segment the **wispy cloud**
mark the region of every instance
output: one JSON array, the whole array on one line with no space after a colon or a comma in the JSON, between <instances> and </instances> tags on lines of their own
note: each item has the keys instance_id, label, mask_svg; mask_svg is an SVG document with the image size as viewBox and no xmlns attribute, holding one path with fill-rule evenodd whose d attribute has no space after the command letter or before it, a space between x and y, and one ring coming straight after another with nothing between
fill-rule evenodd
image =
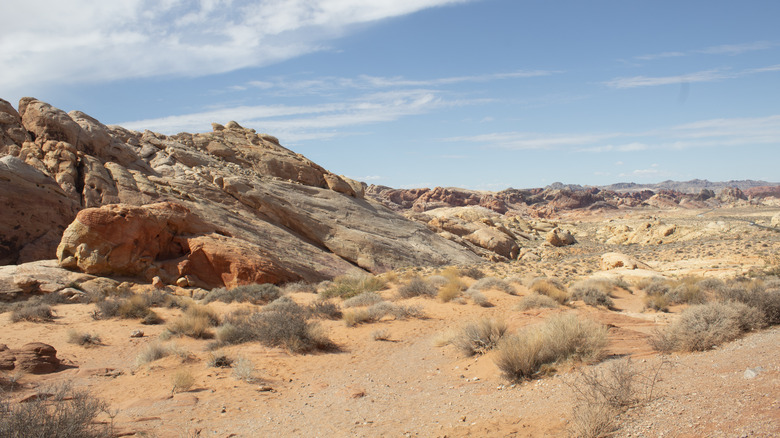
<instances>
[{"instance_id":1,"label":"wispy cloud","mask_svg":"<svg viewBox=\"0 0 780 438\"><path fill-rule=\"evenodd\" d=\"M432 91L421 89L413 89L370 93L334 103L304 106L272 105L242 106L209 110L196 113L118 123L130 129L148 129L165 133L187 132L202 132L208 129L213 121L223 123L234 120L246 127L250 127L266 132L270 132L286 142L294 143L301 140L324 139L355 134L345 129L363 125L392 121L409 116L427 113L437 109L483 103L479 100L444 99Z\"/></svg>"},{"instance_id":2,"label":"wispy cloud","mask_svg":"<svg viewBox=\"0 0 780 438\"><path fill-rule=\"evenodd\" d=\"M632 59L643 61L650 61L669 58L681 57L696 54L725 55L734 56L749 52L771 49L780 45L779 43L767 41L756 41L747 43L712 46L700 49L685 51L670 51L653 54L648 54L636 56Z\"/></svg>"},{"instance_id":3,"label":"wispy cloud","mask_svg":"<svg viewBox=\"0 0 780 438\"><path fill-rule=\"evenodd\" d=\"M611 88L624 89L652 86L656 86L686 83L712 82L743 77L756 74L774 72L780 71L780 64L770 66L748 69L737 71L733 71L721 69L714 69L672 76L645 76L619 77L603 83Z\"/></svg>"},{"instance_id":4,"label":"wispy cloud","mask_svg":"<svg viewBox=\"0 0 780 438\"><path fill-rule=\"evenodd\" d=\"M441 142L470 143L477 147L500 148L522 150L534 149L561 150L580 153L627 153L658 150L723 147L780 146L780 114L765 117L749 118L712 119L640 132L550 134L523 132L513 132L491 133L469 136L442 138Z\"/></svg>"},{"instance_id":5,"label":"wispy cloud","mask_svg":"<svg viewBox=\"0 0 780 438\"><path fill-rule=\"evenodd\" d=\"M110 1L78 0L68 1L43 0L32 2L5 2L1 20L4 31L0 35L0 66L0 89L5 94L30 84L53 82L64 83L85 82L156 76L199 76L225 72L247 67L267 65L308 53L327 49L328 41L350 32L356 25L413 13L426 8L466 2L471 0L401 0L368 2L361 0L297 0L275 1L247 0L202 0L197 2L174 0L155 2L144 0ZM35 25L31 27L29 17L35 17Z\"/></svg>"}]
</instances>

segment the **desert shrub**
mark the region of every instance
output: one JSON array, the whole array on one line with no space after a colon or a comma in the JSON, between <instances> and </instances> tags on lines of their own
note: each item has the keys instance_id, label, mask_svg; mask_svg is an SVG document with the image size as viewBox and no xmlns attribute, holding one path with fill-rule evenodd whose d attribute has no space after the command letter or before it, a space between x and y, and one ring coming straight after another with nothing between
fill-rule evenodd
<instances>
[{"instance_id":1,"label":"desert shrub","mask_svg":"<svg viewBox=\"0 0 780 438\"><path fill-rule=\"evenodd\" d=\"M457 349L467 356L473 356L479 354L483 354L495 347L508 329L504 321L491 318L483 318L475 322L469 323L462 327L457 336L450 341Z\"/></svg>"},{"instance_id":2,"label":"desert shrub","mask_svg":"<svg viewBox=\"0 0 780 438\"><path fill-rule=\"evenodd\" d=\"M142 318L141 323L145 325L157 325L163 323L164 321L157 313L152 310L148 310L150 311Z\"/></svg>"},{"instance_id":3,"label":"desert shrub","mask_svg":"<svg viewBox=\"0 0 780 438\"><path fill-rule=\"evenodd\" d=\"M221 368L229 368L233 365L233 360L225 354L220 352L210 352L207 358L206 362L208 367Z\"/></svg>"},{"instance_id":4,"label":"desert shrub","mask_svg":"<svg viewBox=\"0 0 780 438\"><path fill-rule=\"evenodd\" d=\"M194 384L195 380L193 376L189 371L184 369L179 369L181 370L177 370L171 378L172 388L172 393L186 392L190 390Z\"/></svg>"},{"instance_id":5,"label":"desert shrub","mask_svg":"<svg viewBox=\"0 0 780 438\"><path fill-rule=\"evenodd\" d=\"M716 294L725 287L725 283L721 280L716 278L706 278L697 282L697 285L701 290L715 294Z\"/></svg>"},{"instance_id":6,"label":"desert shrub","mask_svg":"<svg viewBox=\"0 0 780 438\"><path fill-rule=\"evenodd\" d=\"M668 312L669 310L668 306L669 302L666 295L646 295L643 299L645 309L649 309L658 311L663 312Z\"/></svg>"},{"instance_id":7,"label":"desert shrub","mask_svg":"<svg viewBox=\"0 0 780 438\"><path fill-rule=\"evenodd\" d=\"M362 308L354 309L344 312L343 318L347 326L350 327L363 323L370 323L378 321L387 316L391 316L395 319L400 320L412 318L423 318L424 314L418 306L407 306L399 305L384 301L382 301L366 308Z\"/></svg>"},{"instance_id":8,"label":"desert shrub","mask_svg":"<svg viewBox=\"0 0 780 438\"><path fill-rule=\"evenodd\" d=\"M439 289L437 295L438 299L443 302L449 302L458 297L462 294L463 290L462 282L461 284L459 280L457 281L450 281L441 287Z\"/></svg>"},{"instance_id":9,"label":"desert shrub","mask_svg":"<svg viewBox=\"0 0 780 438\"><path fill-rule=\"evenodd\" d=\"M360 276L342 276L335 278L321 294L322 297L327 298L340 297L344 299L353 297L364 292L375 292L383 289L387 286L382 279L371 275L362 275Z\"/></svg>"},{"instance_id":10,"label":"desert shrub","mask_svg":"<svg viewBox=\"0 0 780 438\"><path fill-rule=\"evenodd\" d=\"M373 340L378 341L389 341L390 339L390 334L388 330L386 329L380 329L372 332L371 336Z\"/></svg>"},{"instance_id":11,"label":"desert shrub","mask_svg":"<svg viewBox=\"0 0 780 438\"><path fill-rule=\"evenodd\" d=\"M288 283L284 285L282 289L283 293L317 293L317 288L313 284L302 281L298 281L296 282Z\"/></svg>"},{"instance_id":12,"label":"desert shrub","mask_svg":"<svg viewBox=\"0 0 780 438\"><path fill-rule=\"evenodd\" d=\"M606 327L589 320L580 319L571 314L553 316L540 326L526 328L515 334L504 337L497 347L496 363L505 377L511 380L521 380L535 377L538 373L554 364L573 360L585 362L594 362L602 357L607 341Z\"/></svg>"},{"instance_id":13,"label":"desert shrub","mask_svg":"<svg viewBox=\"0 0 780 438\"><path fill-rule=\"evenodd\" d=\"M307 321L308 310L293 302L284 300L273 306L269 305L261 312L235 312L224 319L225 323L217 331L217 338L220 344L237 344L247 342L257 342L270 347L282 347L297 353L302 353L314 350L327 350L334 349L335 345L323 332L320 326L316 323Z\"/></svg>"},{"instance_id":14,"label":"desert shrub","mask_svg":"<svg viewBox=\"0 0 780 438\"><path fill-rule=\"evenodd\" d=\"M163 345L159 343L152 343L140 352L136 358L136 364L140 366L160 359L169 355L173 352L173 348Z\"/></svg>"},{"instance_id":15,"label":"desert shrub","mask_svg":"<svg viewBox=\"0 0 780 438\"><path fill-rule=\"evenodd\" d=\"M572 299L581 300L586 304L594 307L601 306L611 308L614 304L613 300L610 298L609 293L611 288L611 284L594 280L589 280L575 284L572 288Z\"/></svg>"},{"instance_id":16,"label":"desert shrub","mask_svg":"<svg viewBox=\"0 0 780 438\"><path fill-rule=\"evenodd\" d=\"M220 319L218 315L215 310L210 307L206 305L201 305L193 303L185 307L184 314L189 316L202 317L206 318L211 326L216 326L220 324Z\"/></svg>"},{"instance_id":17,"label":"desert shrub","mask_svg":"<svg viewBox=\"0 0 780 438\"><path fill-rule=\"evenodd\" d=\"M760 279L749 282L734 282L719 290L719 296L723 301L730 302L737 302L745 304L762 312L764 316L765 323L772 325L780 324L780 289L774 287L768 288L766 283ZM773 286L774 283L768 283Z\"/></svg>"},{"instance_id":18,"label":"desert shrub","mask_svg":"<svg viewBox=\"0 0 780 438\"><path fill-rule=\"evenodd\" d=\"M346 308L355 307L360 307L369 306L385 300L380 295L375 292L364 292L352 297L347 299L343 301L342 306Z\"/></svg>"},{"instance_id":19,"label":"desert shrub","mask_svg":"<svg viewBox=\"0 0 780 438\"><path fill-rule=\"evenodd\" d=\"M548 296L535 293L533 293L524 297L523 297L517 306L517 309L522 311L537 308L554 308L559 306L558 302Z\"/></svg>"},{"instance_id":20,"label":"desert shrub","mask_svg":"<svg viewBox=\"0 0 780 438\"><path fill-rule=\"evenodd\" d=\"M128 319L137 318L144 318L150 310L150 306L147 301L146 297L139 295L135 295L130 298L122 300L118 309L117 310L117 316Z\"/></svg>"},{"instance_id":21,"label":"desert shrub","mask_svg":"<svg viewBox=\"0 0 780 438\"><path fill-rule=\"evenodd\" d=\"M318 300L310 304L308 308L309 317L337 320L342 317L342 312L339 306L335 303L328 300Z\"/></svg>"},{"instance_id":22,"label":"desert shrub","mask_svg":"<svg viewBox=\"0 0 780 438\"><path fill-rule=\"evenodd\" d=\"M663 295L667 294L672 289L666 280L657 279L653 279L641 288L646 294L651 295Z\"/></svg>"},{"instance_id":23,"label":"desert shrub","mask_svg":"<svg viewBox=\"0 0 780 438\"><path fill-rule=\"evenodd\" d=\"M170 334L180 336L186 336L198 339L209 339L214 336L211 330L212 326L208 318L202 315L190 315L186 314L172 321L167 325L166 329Z\"/></svg>"},{"instance_id":24,"label":"desert shrub","mask_svg":"<svg viewBox=\"0 0 780 438\"><path fill-rule=\"evenodd\" d=\"M51 307L47 304L25 303L25 304L11 312L11 322L15 323L20 321L39 322L51 322L54 318L54 314Z\"/></svg>"},{"instance_id":25,"label":"desert shrub","mask_svg":"<svg viewBox=\"0 0 780 438\"><path fill-rule=\"evenodd\" d=\"M707 302L708 298L705 292L699 287L698 283L682 282L667 292L665 296L669 303L674 304L703 304Z\"/></svg>"},{"instance_id":26,"label":"desert shrub","mask_svg":"<svg viewBox=\"0 0 780 438\"><path fill-rule=\"evenodd\" d=\"M236 379L250 383L257 381L255 367L252 361L240 355L235 362L233 368L233 375Z\"/></svg>"},{"instance_id":27,"label":"desert shrub","mask_svg":"<svg viewBox=\"0 0 780 438\"><path fill-rule=\"evenodd\" d=\"M570 298L566 288L560 280L553 278L535 278L531 284L531 291L548 296L556 301L560 304L565 304Z\"/></svg>"},{"instance_id":28,"label":"desert shrub","mask_svg":"<svg viewBox=\"0 0 780 438\"><path fill-rule=\"evenodd\" d=\"M85 346L100 345L101 343L101 339L99 335L95 334L91 334L84 332L80 332L74 329L70 329L67 333L69 343Z\"/></svg>"},{"instance_id":29,"label":"desert shrub","mask_svg":"<svg viewBox=\"0 0 780 438\"><path fill-rule=\"evenodd\" d=\"M474 283L470 288L471 289L479 290L480 291L488 289L493 289L500 290L507 293L511 295L516 295L517 293L516 289L510 284L506 281L493 277L483 277Z\"/></svg>"},{"instance_id":30,"label":"desert shrub","mask_svg":"<svg viewBox=\"0 0 780 438\"><path fill-rule=\"evenodd\" d=\"M109 423L99 423L95 421L100 414L108 412L108 406L103 402L85 391L73 389L69 384L46 388L42 387L38 391L38 396L25 403L11 404L0 399L0 436L11 438L44 437L59 438L68 438L73 437L84 438L113 436L113 426Z\"/></svg>"},{"instance_id":31,"label":"desert shrub","mask_svg":"<svg viewBox=\"0 0 780 438\"><path fill-rule=\"evenodd\" d=\"M480 269L472 266L472 267L461 268L459 272L461 276L469 277L475 280L482 279L485 275Z\"/></svg>"},{"instance_id":32,"label":"desert shrub","mask_svg":"<svg viewBox=\"0 0 780 438\"><path fill-rule=\"evenodd\" d=\"M442 275L431 275L426 278L427 282L433 287L437 289L437 290L449 282L450 280L446 277Z\"/></svg>"},{"instance_id":33,"label":"desert shrub","mask_svg":"<svg viewBox=\"0 0 780 438\"><path fill-rule=\"evenodd\" d=\"M398 288L398 296L401 298L410 298L418 296L434 296L437 292L436 288L434 287L425 280L418 276L414 276L407 282Z\"/></svg>"},{"instance_id":34,"label":"desert shrub","mask_svg":"<svg viewBox=\"0 0 780 438\"><path fill-rule=\"evenodd\" d=\"M486 296L476 289L469 288L463 293L471 299L473 303L482 307L492 307L492 303L490 303Z\"/></svg>"},{"instance_id":35,"label":"desert shrub","mask_svg":"<svg viewBox=\"0 0 780 438\"><path fill-rule=\"evenodd\" d=\"M282 289L275 285L268 283L256 284L242 285L231 289L221 288L214 289L207 294L202 300L206 303L217 301L226 303L235 302L249 302L253 304L258 304L267 303L279 298L282 294Z\"/></svg>"},{"instance_id":36,"label":"desert shrub","mask_svg":"<svg viewBox=\"0 0 780 438\"><path fill-rule=\"evenodd\" d=\"M652 346L661 352L680 351L700 351L707 350L722 343L737 339L743 332L764 326L764 315L759 310L738 302L729 303L712 303L691 306L682 312L679 318L662 332L657 333L651 342Z\"/></svg>"},{"instance_id":37,"label":"desert shrub","mask_svg":"<svg viewBox=\"0 0 780 438\"><path fill-rule=\"evenodd\" d=\"M620 411L606 404L597 403L593 404L585 403L579 403L573 408L572 419L568 428L571 435L580 438L597 438L611 436L617 428L616 418Z\"/></svg>"}]
</instances>

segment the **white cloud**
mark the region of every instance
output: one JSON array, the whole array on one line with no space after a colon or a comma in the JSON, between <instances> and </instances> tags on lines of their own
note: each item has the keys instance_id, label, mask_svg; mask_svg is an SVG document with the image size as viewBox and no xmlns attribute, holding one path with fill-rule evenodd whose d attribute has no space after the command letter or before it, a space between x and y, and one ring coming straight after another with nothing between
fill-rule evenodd
<instances>
[{"instance_id":1,"label":"white cloud","mask_svg":"<svg viewBox=\"0 0 780 438\"><path fill-rule=\"evenodd\" d=\"M628 153L657 150L669 150L695 148L763 146L767 145L780 146L780 114L765 117L749 118L711 119L640 132L586 133L554 134L523 132L501 132L440 139L445 142L472 143L479 146L522 150L535 149L569 150L573 152L590 153ZM615 140L623 142L619 144L613 144Z\"/></svg>"},{"instance_id":2,"label":"white cloud","mask_svg":"<svg viewBox=\"0 0 780 438\"><path fill-rule=\"evenodd\" d=\"M663 52L663 53L644 55L634 57L635 59L642 60L652 60L668 58L685 56L685 52Z\"/></svg>"},{"instance_id":3,"label":"white cloud","mask_svg":"<svg viewBox=\"0 0 780 438\"><path fill-rule=\"evenodd\" d=\"M0 85L4 93L33 84L86 82L167 75L180 76L199 76L230 71L246 67L267 65L304 54L325 49L328 40L346 34L355 25L413 13L426 8L466 2L471 0L270 0L201 0L197 2L181 0L129 0L115 1L75 0L67 1L42 0L33 2L5 2L0 20L3 31L0 37Z\"/></svg>"},{"instance_id":4,"label":"white cloud","mask_svg":"<svg viewBox=\"0 0 780 438\"><path fill-rule=\"evenodd\" d=\"M610 87L620 89L665 85L702 82L713 82L728 79L733 79L761 73L775 72L780 71L780 64L776 64L770 66L734 71L715 69L679 75L671 76L650 77L646 76L622 77L616 78L603 83Z\"/></svg>"},{"instance_id":5,"label":"white cloud","mask_svg":"<svg viewBox=\"0 0 780 438\"><path fill-rule=\"evenodd\" d=\"M681 57L693 54L728 55L732 56L754 51L766 50L778 46L778 43L766 41L757 41L748 43L713 46L702 49L687 51L671 51L653 54L649 54L636 56L633 59L645 61L649 61L668 58Z\"/></svg>"}]
</instances>

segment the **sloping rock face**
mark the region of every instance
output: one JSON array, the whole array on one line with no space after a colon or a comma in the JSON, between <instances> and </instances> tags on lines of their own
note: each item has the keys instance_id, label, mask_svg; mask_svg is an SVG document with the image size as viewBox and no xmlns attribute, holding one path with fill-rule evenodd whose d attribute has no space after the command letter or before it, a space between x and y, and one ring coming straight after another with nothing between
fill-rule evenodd
<instances>
[{"instance_id":1,"label":"sloping rock face","mask_svg":"<svg viewBox=\"0 0 780 438\"><path fill-rule=\"evenodd\" d=\"M5 208L0 239L0 264L52 258L65 228L72 222L75 231L69 232L59 256L64 265L93 272L131 274L145 277L157 268L163 279L197 271L208 286L255 281L319 280L366 270L376 272L402 266L478 263L478 255L387 209L375 201L364 198L365 184L331 173L302 156L280 146L276 138L232 123L212 125L213 133L165 135L146 131L142 133L104 124L80 112L64 112L36 99L22 98L17 113L6 101L0 100L0 187ZM130 235L142 238L141 250L132 249L126 241L111 240L132 222ZM155 248L153 230L160 230L165 245ZM74 221L79 210L123 204L102 210L89 210ZM262 254L259 258L244 257L246 264L237 263L238 255ZM130 209L166 201L170 204L139 210ZM118 219L126 213L127 224ZM100 241L98 228L107 240ZM263 272L252 278L251 271Z\"/></svg>"}]
</instances>

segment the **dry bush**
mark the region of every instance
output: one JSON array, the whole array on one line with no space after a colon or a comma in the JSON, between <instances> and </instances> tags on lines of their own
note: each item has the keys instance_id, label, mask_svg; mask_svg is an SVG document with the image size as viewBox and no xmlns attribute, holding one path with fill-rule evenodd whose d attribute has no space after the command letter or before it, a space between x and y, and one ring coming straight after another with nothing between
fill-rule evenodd
<instances>
[{"instance_id":1,"label":"dry bush","mask_svg":"<svg viewBox=\"0 0 780 438\"><path fill-rule=\"evenodd\" d=\"M347 326L350 327L363 323L370 323L378 321L387 316L392 316L395 320L400 320L412 318L424 318L425 316L419 306L407 306L399 305L383 301L369 307L350 310L344 313L343 318Z\"/></svg>"},{"instance_id":2,"label":"dry bush","mask_svg":"<svg viewBox=\"0 0 780 438\"><path fill-rule=\"evenodd\" d=\"M509 380L520 380L532 378L544 368L552 364L575 360L589 363L601 359L607 342L607 331L605 327L592 321L580 319L574 314L552 316L540 326L526 328L516 334L505 337L498 345L496 363Z\"/></svg>"},{"instance_id":3,"label":"dry bush","mask_svg":"<svg viewBox=\"0 0 780 438\"><path fill-rule=\"evenodd\" d=\"M337 320L342 318L342 311L338 305L328 300L318 300L309 305L308 310L309 317Z\"/></svg>"},{"instance_id":4,"label":"dry bush","mask_svg":"<svg viewBox=\"0 0 780 438\"><path fill-rule=\"evenodd\" d=\"M463 285L459 281L450 281L446 284L439 288L437 295L438 299L442 302L449 302L458 297L462 294L463 289Z\"/></svg>"},{"instance_id":5,"label":"dry bush","mask_svg":"<svg viewBox=\"0 0 780 438\"><path fill-rule=\"evenodd\" d=\"M435 296L437 292L436 288L434 287L425 280L418 276L414 276L407 282L398 288L398 296L401 298L410 298L420 296Z\"/></svg>"},{"instance_id":6,"label":"dry bush","mask_svg":"<svg viewBox=\"0 0 780 438\"><path fill-rule=\"evenodd\" d=\"M68 383L58 386L39 389L37 396L25 403L12 404L0 398L0 436L11 438L44 437L51 438L84 438L114 436L112 423L99 423L94 420L102 413L108 413L108 405L85 391L73 389Z\"/></svg>"},{"instance_id":7,"label":"dry bush","mask_svg":"<svg viewBox=\"0 0 780 438\"><path fill-rule=\"evenodd\" d=\"M180 369L174 373L171 379L172 387L172 393L186 392L190 390L194 384L195 380L193 376L189 371L184 369Z\"/></svg>"},{"instance_id":8,"label":"dry bush","mask_svg":"<svg viewBox=\"0 0 780 438\"><path fill-rule=\"evenodd\" d=\"M612 288L612 284L608 282L596 280L587 280L575 284L572 288L572 293L571 298L577 300L582 300L585 304L596 307L600 306L610 308L615 304L609 295Z\"/></svg>"},{"instance_id":9,"label":"dry bush","mask_svg":"<svg viewBox=\"0 0 780 438\"><path fill-rule=\"evenodd\" d=\"M426 281L432 286L438 290L440 288L450 282L450 279L442 275L431 275L426 278Z\"/></svg>"},{"instance_id":10,"label":"dry bush","mask_svg":"<svg viewBox=\"0 0 780 438\"><path fill-rule=\"evenodd\" d=\"M11 322L15 323L20 321L37 322L51 322L54 318L54 314L51 307L46 304L42 304L30 303L28 302L13 311L11 315Z\"/></svg>"},{"instance_id":11,"label":"dry bush","mask_svg":"<svg viewBox=\"0 0 780 438\"><path fill-rule=\"evenodd\" d=\"M719 296L722 300L727 301L743 303L758 310L763 313L765 323L772 325L780 324L780 288L771 279L768 283L760 279L756 279L751 281L735 281L729 284L725 287L719 290Z\"/></svg>"},{"instance_id":12,"label":"dry bush","mask_svg":"<svg viewBox=\"0 0 780 438\"><path fill-rule=\"evenodd\" d=\"M597 438L610 436L617 430L616 417L620 412L616 409L604 404L576 404L572 413L572 419L568 428L570 433L577 438Z\"/></svg>"},{"instance_id":13,"label":"dry bush","mask_svg":"<svg viewBox=\"0 0 780 438\"><path fill-rule=\"evenodd\" d=\"M471 278L475 280L481 280L485 275L480 269L472 266L472 267L461 268L458 275Z\"/></svg>"},{"instance_id":14,"label":"dry bush","mask_svg":"<svg viewBox=\"0 0 780 438\"><path fill-rule=\"evenodd\" d=\"M517 309L521 311L538 308L555 308L559 306L558 302L548 296L535 293L533 293L524 297L523 297L517 306Z\"/></svg>"},{"instance_id":15,"label":"dry bush","mask_svg":"<svg viewBox=\"0 0 780 438\"><path fill-rule=\"evenodd\" d=\"M696 277L686 277L681 280L668 291L665 295L667 301L671 304L703 304L709 301L706 292L699 286L700 280Z\"/></svg>"},{"instance_id":16,"label":"dry bush","mask_svg":"<svg viewBox=\"0 0 780 438\"><path fill-rule=\"evenodd\" d=\"M668 312L669 310L668 305L669 303L666 295L646 295L643 299L645 309L649 309L661 312Z\"/></svg>"},{"instance_id":17,"label":"dry bush","mask_svg":"<svg viewBox=\"0 0 780 438\"><path fill-rule=\"evenodd\" d=\"M302 281L298 281L296 282L288 283L283 286L282 290L284 294L293 293L317 293L317 288L313 284Z\"/></svg>"},{"instance_id":18,"label":"dry bush","mask_svg":"<svg viewBox=\"0 0 780 438\"><path fill-rule=\"evenodd\" d=\"M191 337L197 339L211 339L214 335L211 329L212 325L208 317L201 315L193 315L185 314L173 321L172 321L166 326L166 330L172 335Z\"/></svg>"},{"instance_id":19,"label":"dry bush","mask_svg":"<svg viewBox=\"0 0 780 438\"><path fill-rule=\"evenodd\" d=\"M336 277L330 284L320 295L324 298L340 297L344 299L353 297L364 292L374 292L382 290L386 287L384 280L371 275L362 275L358 276L344 276Z\"/></svg>"},{"instance_id":20,"label":"dry bush","mask_svg":"<svg viewBox=\"0 0 780 438\"><path fill-rule=\"evenodd\" d=\"M147 346L136 358L136 364L139 366L158 360L169 355L174 352L175 348L169 346L165 346L159 343L152 343Z\"/></svg>"},{"instance_id":21,"label":"dry bush","mask_svg":"<svg viewBox=\"0 0 780 438\"><path fill-rule=\"evenodd\" d=\"M90 346L101 345L101 339L99 335L95 334L91 334L84 332L80 332L74 329L70 329L67 333L69 343L75 344L83 346Z\"/></svg>"},{"instance_id":22,"label":"dry bush","mask_svg":"<svg viewBox=\"0 0 780 438\"><path fill-rule=\"evenodd\" d=\"M489 302L488 298L478 290L470 288L464 292L464 295L468 296L474 304L478 305L482 307L491 307L494 305Z\"/></svg>"},{"instance_id":23,"label":"dry bush","mask_svg":"<svg viewBox=\"0 0 780 438\"><path fill-rule=\"evenodd\" d=\"M367 308L360 308L346 311L343 314L343 319L347 327L352 327L362 323L372 322L370 313Z\"/></svg>"},{"instance_id":24,"label":"dry bush","mask_svg":"<svg viewBox=\"0 0 780 438\"><path fill-rule=\"evenodd\" d=\"M235 362L233 368L233 376L237 379L249 383L253 383L257 381L256 372L255 367L252 361L240 355Z\"/></svg>"},{"instance_id":25,"label":"dry bush","mask_svg":"<svg viewBox=\"0 0 780 438\"><path fill-rule=\"evenodd\" d=\"M206 304L215 301L220 301L225 303L236 302L249 302L253 304L261 304L270 302L278 298L282 295L282 289L270 283L254 284L238 286L232 289L218 288L211 291L202 299Z\"/></svg>"},{"instance_id":26,"label":"dry bush","mask_svg":"<svg viewBox=\"0 0 780 438\"><path fill-rule=\"evenodd\" d=\"M548 296L556 301L560 304L564 304L569 301L570 298L565 286L558 279L552 278L535 278L531 284L531 291Z\"/></svg>"},{"instance_id":27,"label":"dry bush","mask_svg":"<svg viewBox=\"0 0 780 438\"><path fill-rule=\"evenodd\" d=\"M343 301L342 305L344 308L369 306L380 302L385 300L381 296L375 292L364 292L352 297L347 299Z\"/></svg>"},{"instance_id":28,"label":"dry bush","mask_svg":"<svg viewBox=\"0 0 780 438\"><path fill-rule=\"evenodd\" d=\"M764 326L764 314L759 310L739 302L730 302L728 303L712 303L691 306L682 312L679 318L662 332L658 332L651 341L651 345L657 350L662 352L679 351L704 351L725 342L734 340L744 332Z\"/></svg>"},{"instance_id":29,"label":"dry bush","mask_svg":"<svg viewBox=\"0 0 780 438\"><path fill-rule=\"evenodd\" d=\"M489 289L493 289L500 290L511 295L516 295L517 293L516 289L510 284L506 281L493 277L484 277L475 282L470 288L481 291Z\"/></svg>"},{"instance_id":30,"label":"dry bush","mask_svg":"<svg viewBox=\"0 0 780 438\"><path fill-rule=\"evenodd\" d=\"M208 356L206 362L208 367L221 368L229 368L233 365L233 360L229 358L226 354L219 352L210 352Z\"/></svg>"},{"instance_id":31,"label":"dry bush","mask_svg":"<svg viewBox=\"0 0 780 438\"><path fill-rule=\"evenodd\" d=\"M307 320L308 310L290 300L284 299L278 299L259 312L245 311L234 312L225 318L225 323L217 330L217 339L220 344L237 344L247 342L257 342L270 347L282 347L297 353L303 353L315 350L332 350L336 348L335 344L326 336L318 324Z\"/></svg>"},{"instance_id":32,"label":"dry bush","mask_svg":"<svg viewBox=\"0 0 780 438\"><path fill-rule=\"evenodd\" d=\"M390 340L390 334L388 330L386 329L381 329L373 331L371 335L373 340L378 341L386 341Z\"/></svg>"},{"instance_id":33,"label":"dry bush","mask_svg":"<svg viewBox=\"0 0 780 438\"><path fill-rule=\"evenodd\" d=\"M491 318L483 318L475 322L469 323L462 327L457 336L450 341L454 346L467 356L473 356L479 354L483 354L495 347L504 335L507 329L505 321Z\"/></svg>"}]
</instances>

